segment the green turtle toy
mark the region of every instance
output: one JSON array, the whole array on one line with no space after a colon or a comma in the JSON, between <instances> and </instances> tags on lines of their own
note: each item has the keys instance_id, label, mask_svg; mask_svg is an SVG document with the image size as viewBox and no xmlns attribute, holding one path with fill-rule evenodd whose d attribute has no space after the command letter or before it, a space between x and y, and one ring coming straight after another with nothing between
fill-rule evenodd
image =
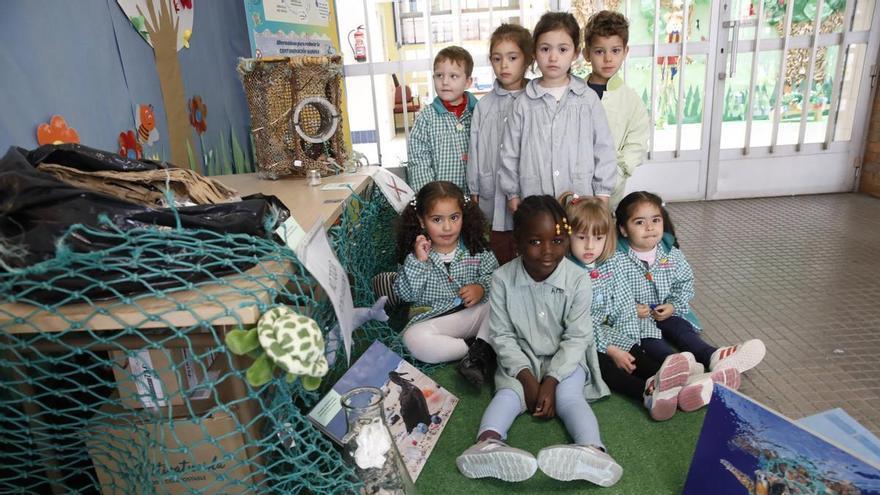
<instances>
[{"instance_id":1,"label":"green turtle toy","mask_svg":"<svg viewBox=\"0 0 880 495\"><path fill-rule=\"evenodd\" d=\"M276 366L287 372L286 379L290 384L301 377L302 386L307 390L314 390L319 387L322 377L328 373L328 363L324 354L325 346L324 339L320 328L314 320L298 313L289 307L280 305L272 308L262 315L256 327L246 330L234 330L228 333L225 340L228 350L237 355L249 355L255 359L246 372L246 379L254 387L262 386L273 378Z\"/></svg>"}]
</instances>

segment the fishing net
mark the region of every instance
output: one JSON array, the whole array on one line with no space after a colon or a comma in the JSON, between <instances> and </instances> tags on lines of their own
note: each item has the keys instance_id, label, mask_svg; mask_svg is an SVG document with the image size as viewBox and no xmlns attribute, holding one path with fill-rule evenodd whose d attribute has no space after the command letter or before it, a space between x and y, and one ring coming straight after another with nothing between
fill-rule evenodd
<instances>
[{"instance_id":1,"label":"fishing net","mask_svg":"<svg viewBox=\"0 0 880 495\"><path fill-rule=\"evenodd\" d=\"M262 387L253 387L243 378L252 358L230 354L224 343L228 332L250 327L271 307L282 303L315 320L325 333L337 322L331 305L292 251L272 237L165 226L123 229L105 219L94 225L73 225L59 241L56 257L25 267L4 267L0 274L5 303L0 308L0 486L0 493L356 493L359 485L334 444L308 421L307 414L347 366L342 350L317 391L306 391L299 380L289 384L281 373ZM371 306L374 298L368 281L377 272L393 269L393 240L388 228L395 212L372 185L362 196L355 195L346 205L340 221L330 229L331 243L350 278L355 307ZM396 332L383 323L372 321L354 332L354 358L376 338L409 359ZM93 299L89 294L112 292L116 283L140 288L138 293L119 293L109 299ZM179 285L151 287L149 274L159 274L165 280L186 272ZM76 250L73 240L103 238L101 251ZM76 289L64 289L70 279L77 279ZM113 269L112 279L95 275ZM53 293L50 299L28 296ZM267 218L270 227L278 218Z\"/></svg>"}]
</instances>

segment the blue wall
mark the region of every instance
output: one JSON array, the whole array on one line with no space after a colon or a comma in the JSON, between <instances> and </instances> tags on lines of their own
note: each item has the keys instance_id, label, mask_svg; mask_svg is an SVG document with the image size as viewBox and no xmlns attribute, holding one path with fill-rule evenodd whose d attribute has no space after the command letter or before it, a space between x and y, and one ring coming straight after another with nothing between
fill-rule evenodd
<instances>
[{"instance_id":1,"label":"blue wall","mask_svg":"<svg viewBox=\"0 0 880 495\"><path fill-rule=\"evenodd\" d=\"M165 112L151 47L136 32L115 0L3 0L0 12L0 156L11 145L33 148L37 146L36 127L54 114L61 114L78 133L83 144L112 151L118 150L117 138L121 131L135 128L135 110L137 104L148 103L154 105L160 140L155 145L145 148L145 153L170 158ZM249 115L240 79L235 69L238 57L251 56L242 0L194 1L193 33L189 48L178 51L186 98L199 94L207 106L207 131L203 136L206 147L218 153L221 134L228 148L232 129L247 155ZM199 140L193 130L194 153L199 153Z\"/></svg>"}]
</instances>

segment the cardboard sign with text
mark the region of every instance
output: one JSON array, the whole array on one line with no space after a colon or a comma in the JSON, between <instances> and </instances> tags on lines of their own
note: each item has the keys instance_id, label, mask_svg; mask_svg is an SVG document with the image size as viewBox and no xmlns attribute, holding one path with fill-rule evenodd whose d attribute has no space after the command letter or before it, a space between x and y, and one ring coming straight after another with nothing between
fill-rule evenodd
<instances>
[{"instance_id":1,"label":"cardboard sign with text","mask_svg":"<svg viewBox=\"0 0 880 495\"><path fill-rule=\"evenodd\" d=\"M329 242L322 220L318 220L306 236L299 244L295 250L298 258L309 272L318 282L330 299L336 315L343 338L343 342L347 361L350 362L350 355L352 339L354 309L348 276L335 254Z\"/></svg>"},{"instance_id":2,"label":"cardboard sign with text","mask_svg":"<svg viewBox=\"0 0 880 495\"><path fill-rule=\"evenodd\" d=\"M202 385L207 381L213 381L218 375L209 371L215 361L212 353L205 356L196 356L188 349L142 349L126 353L114 350L110 354L113 361L113 371L122 404L129 408L156 408L183 404L187 397L191 400L203 399L208 397L210 390Z\"/></svg>"},{"instance_id":3,"label":"cardboard sign with text","mask_svg":"<svg viewBox=\"0 0 880 495\"><path fill-rule=\"evenodd\" d=\"M172 421L164 417L132 413L127 416L117 408L106 406L98 412L96 425L86 430L86 446L94 464L98 480L105 495L120 493L134 494L159 493L179 494L198 493L202 494L245 493L252 491L251 460L247 454L245 437L235 416L221 410L202 416L178 418Z\"/></svg>"}]
</instances>

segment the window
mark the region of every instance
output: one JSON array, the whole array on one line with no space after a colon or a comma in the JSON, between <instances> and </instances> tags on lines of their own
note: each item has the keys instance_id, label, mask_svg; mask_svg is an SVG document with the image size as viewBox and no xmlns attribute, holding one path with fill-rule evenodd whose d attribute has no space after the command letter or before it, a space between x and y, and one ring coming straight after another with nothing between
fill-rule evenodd
<instances>
[{"instance_id":1,"label":"window","mask_svg":"<svg viewBox=\"0 0 880 495\"><path fill-rule=\"evenodd\" d=\"M347 2L343 10L337 1L337 21L345 67L346 111L355 150L365 153L372 163L380 163L384 166L399 166L407 161L407 138L415 116L433 101L434 95L431 74L433 57L442 48L453 44L467 48L474 60L473 85L470 89L478 98L492 87L494 76L488 58L488 43L493 30L503 22L522 24L531 29L544 12L562 7L558 1L484 0L364 0ZM363 44L359 48L362 54L365 45L366 59L362 62L355 58L357 39ZM363 36L355 37L359 25Z\"/></svg>"}]
</instances>

